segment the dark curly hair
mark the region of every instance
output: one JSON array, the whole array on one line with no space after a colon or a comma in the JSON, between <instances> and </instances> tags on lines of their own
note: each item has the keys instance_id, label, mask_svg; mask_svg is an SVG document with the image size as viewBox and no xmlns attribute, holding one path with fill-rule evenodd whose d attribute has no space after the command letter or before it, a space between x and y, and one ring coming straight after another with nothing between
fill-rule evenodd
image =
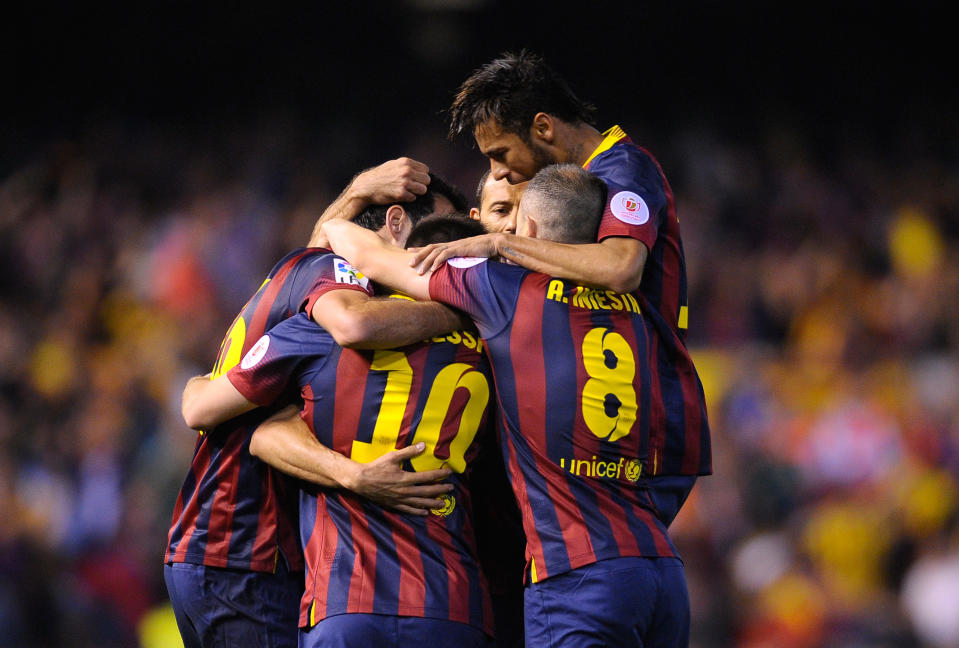
<instances>
[{"instance_id":1,"label":"dark curly hair","mask_svg":"<svg viewBox=\"0 0 959 648\"><path fill-rule=\"evenodd\" d=\"M449 138L454 139L464 132L471 133L481 124L493 121L506 131L528 140L530 127L535 113L544 112L572 124L583 122L594 125L595 106L579 99L564 80L546 64L543 58L523 49L519 54L506 53L473 72L461 85L448 112L450 121Z\"/></svg>"}]
</instances>

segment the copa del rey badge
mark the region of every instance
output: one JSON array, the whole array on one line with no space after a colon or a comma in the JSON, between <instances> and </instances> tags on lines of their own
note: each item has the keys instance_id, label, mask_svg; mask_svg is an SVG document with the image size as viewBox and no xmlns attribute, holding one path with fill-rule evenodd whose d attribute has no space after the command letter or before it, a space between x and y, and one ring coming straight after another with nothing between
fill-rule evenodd
<instances>
[{"instance_id":1,"label":"copa del rey badge","mask_svg":"<svg viewBox=\"0 0 959 648\"><path fill-rule=\"evenodd\" d=\"M645 224L649 219L650 215L648 206L642 198L636 193L629 191L622 191L615 194L610 201L610 211L616 218L628 224L639 225Z\"/></svg>"},{"instance_id":2,"label":"copa del rey badge","mask_svg":"<svg viewBox=\"0 0 959 648\"><path fill-rule=\"evenodd\" d=\"M244 357L241 363L241 368L245 370L255 366L265 355L269 347L270 339L268 335L263 335Z\"/></svg>"}]
</instances>

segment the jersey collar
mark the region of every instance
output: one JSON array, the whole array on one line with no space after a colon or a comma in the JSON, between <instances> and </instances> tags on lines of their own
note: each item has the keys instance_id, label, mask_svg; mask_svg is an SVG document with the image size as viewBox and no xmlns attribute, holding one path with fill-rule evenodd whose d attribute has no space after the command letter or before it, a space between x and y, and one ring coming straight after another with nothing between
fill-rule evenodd
<instances>
[{"instance_id":1,"label":"jersey collar","mask_svg":"<svg viewBox=\"0 0 959 648\"><path fill-rule=\"evenodd\" d=\"M619 125L615 125L603 133L604 139L583 164L583 168L587 168L593 159L610 148L619 141L625 138L626 134Z\"/></svg>"}]
</instances>

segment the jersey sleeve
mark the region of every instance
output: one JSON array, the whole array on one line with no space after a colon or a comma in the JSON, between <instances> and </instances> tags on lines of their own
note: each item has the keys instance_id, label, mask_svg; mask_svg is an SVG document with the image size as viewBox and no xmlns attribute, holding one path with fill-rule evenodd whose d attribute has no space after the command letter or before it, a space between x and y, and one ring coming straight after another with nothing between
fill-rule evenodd
<instances>
[{"instance_id":1,"label":"jersey sleeve","mask_svg":"<svg viewBox=\"0 0 959 648\"><path fill-rule=\"evenodd\" d=\"M452 258L431 275L429 286L431 298L462 310L472 318L483 338L492 337L508 324L511 316L509 304L515 303L516 281L529 272L519 266L511 266L482 258Z\"/></svg>"},{"instance_id":2,"label":"jersey sleeve","mask_svg":"<svg viewBox=\"0 0 959 648\"><path fill-rule=\"evenodd\" d=\"M328 354L333 343L331 338L304 313L300 313L278 324L260 338L247 353L238 365L228 371L226 375L235 388L248 400L260 406L270 405L295 386L293 382L300 373L302 368L317 356Z\"/></svg>"},{"instance_id":3,"label":"jersey sleeve","mask_svg":"<svg viewBox=\"0 0 959 648\"><path fill-rule=\"evenodd\" d=\"M634 145L623 145L615 147L592 162L587 170L604 180L608 188L606 204L597 235L599 241L612 236L622 236L637 239L651 249L656 241L661 222L666 213L666 193L661 173L655 161Z\"/></svg>"},{"instance_id":4,"label":"jersey sleeve","mask_svg":"<svg viewBox=\"0 0 959 648\"><path fill-rule=\"evenodd\" d=\"M373 290L369 280L343 258L330 253L309 258L298 268L291 296L291 300L296 310L310 313L317 300L329 291L343 289L359 291L372 296Z\"/></svg>"}]
</instances>

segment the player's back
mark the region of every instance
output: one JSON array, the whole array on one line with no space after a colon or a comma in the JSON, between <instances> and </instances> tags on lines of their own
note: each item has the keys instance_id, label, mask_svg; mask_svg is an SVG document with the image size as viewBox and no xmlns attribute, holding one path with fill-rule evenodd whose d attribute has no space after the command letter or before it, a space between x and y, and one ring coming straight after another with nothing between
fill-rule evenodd
<instances>
[{"instance_id":1,"label":"player's back","mask_svg":"<svg viewBox=\"0 0 959 648\"><path fill-rule=\"evenodd\" d=\"M348 491L304 486L301 495L301 537L307 564L306 589L301 607L301 626L311 626L329 616L345 613L368 613L449 619L491 631L490 603L477 560L470 499L470 461L477 455L492 393L492 377L477 334L462 331L398 349L361 351L340 348L325 331L301 313L270 332L269 348L256 364L230 373L235 385L242 381L245 391L282 384L293 375L304 399L303 417L322 444L357 461L367 463L392 450L423 441L426 451L411 460L407 470L424 471L449 466L454 489L445 499L444 507L420 518L390 511Z\"/></svg>"},{"instance_id":2,"label":"player's back","mask_svg":"<svg viewBox=\"0 0 959 648\"><path fill-rule=\"evenodd\" d=\"M303 562L296 535L297 523L296 493L284 476L249 454L249 441L256 427L277 408L259 408L198 435L191 466L177 499L169 533L165 562L184 562L257 571L273 571L281 552L292 570L302 569ZM235 318L223 340L211 376L215 378L234 367L265 331L289 317L306 304L317 289L315 268L331 255L328 250L317 248L293 250L277 262L264 282Z\"/></svg>"},{"instance_id":3,"label":"player's back","mask_svg":"<svg viewBox=\"0 0 959 648\"><path fill-rule=\"evenodd\" d=\"M625 556L671 556L675 554L661 522L655 516L644 489L647 472L652 397L647 332L638 296L584 287L568 281L493 262L484 262L465 269L448 265L435 273L429 288L432 296L462 308L474 318L487 345L496 382L503 447L513 486L524 516L531 579L535 581L606 558Z\"/></svg>"}]
</instances>

